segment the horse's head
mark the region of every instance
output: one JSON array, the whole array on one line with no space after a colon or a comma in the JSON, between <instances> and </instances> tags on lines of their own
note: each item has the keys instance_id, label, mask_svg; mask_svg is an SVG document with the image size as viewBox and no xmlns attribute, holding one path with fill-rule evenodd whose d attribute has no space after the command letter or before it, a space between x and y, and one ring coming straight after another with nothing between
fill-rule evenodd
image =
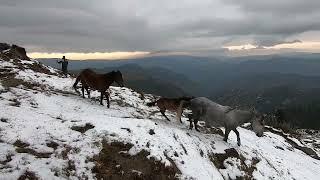
<instances>
[{"instance_id":1,"label":"horse's head","mask_svg":"<svg viewBox=\"0 0 320 180\"><path fill-rule=\"evenodd\" d=\"M122 74L119 70L117 71L113 71L114 73L114 80L120 87L124 87L124 83L122 75Z\"/></svg>"},{"instance_id":2,"label":"horse's head","mask_svg":"<svg viewBox=\"0 0 320 180\"><path fill-rule=\"evenodd\" d=\"M254 109L254 110L250 112L254 115L253 116L251 123L253 131L255 132L258 137L262 137L263 136L264 128L264 117L263 115L259 113Z\"/></svg>"}]
</instances>

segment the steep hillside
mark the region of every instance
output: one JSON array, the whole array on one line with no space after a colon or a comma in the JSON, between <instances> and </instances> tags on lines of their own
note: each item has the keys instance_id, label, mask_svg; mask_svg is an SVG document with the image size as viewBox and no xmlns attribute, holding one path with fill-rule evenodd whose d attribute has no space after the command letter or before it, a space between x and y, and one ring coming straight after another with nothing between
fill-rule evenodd
<instances>
[{"instance_id":1,"label":"steep hillside","mask_svg":"<svg viewBox=\"0 0 320 180\"><path fill-rule=\"evenodd\" d=\"M269 131L260 138L246 128L239 128L242 144L239 148L236 144L236 134L230 134L230 139L228 143L223 142L220 129L202 127L200 132L190 131L185 117L182 124L174 120L174 115L170 114L171 122L166 121L159 113L154 114L155 108L149 108L145 104L155 98L151 95L138 93L128 88L111 87L111 109L98 104L99 92L94 92L91 99L84 99L71 88L74 81L73 77L63 78L58 70L43 65L33 60L23 60L15 56L13 51L5 50L0 53L0 179L34 178L47 179L93 179L97 178L148 179L234 179L238 178L251 179L317 179L320 174L319 146L314 145L320 143L319 136L303 136L303 141L268 126Z\"/></svg>"}]
</instances>

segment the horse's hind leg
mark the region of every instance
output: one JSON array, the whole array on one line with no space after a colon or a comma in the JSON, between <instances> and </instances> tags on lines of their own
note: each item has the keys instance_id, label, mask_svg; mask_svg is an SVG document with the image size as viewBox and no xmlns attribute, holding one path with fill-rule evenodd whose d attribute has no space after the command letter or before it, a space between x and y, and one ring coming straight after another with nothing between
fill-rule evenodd
<instances>
[{"instance_id":1,"label":"horse's hind leg","mask_svg":"<svg viewBox=\"0 0 320 180\"><path fill-rule=\"evenodd\" d=\"M81 79L80 76L80 74L76 79L75 84L74 82L73 87L76 92L76 93L80 94L80 93L77 88L77 85Z\"/></svg>"},{"instance_id":2,"label":"horse's hind leg","mask_svg":"<svg viewBox=\"0 0 320 180\"><path fill-rule=\"evenodd\" d=\"M165 111L167 111L162 109L160 111L163 116L169 121L171 120L165 115Z\"/></svg>"},{"instance_id":3,"label":"horse's hind leg","mask_svg":"<svg viewBox=\"0 0 320 180\"><path fill-rule=\"evenodd\" d=\"M199 132L201 131L198 129L198 124L197 124L199 120L199 117L193 112L192 114L188 114L189 122L190 122L189 129L193 129L193 125L194 123L195 130Z\"/></svg>"},{"instance_id":4,"label":"horse's hind leg","mask_svg":"<svg viewBox=\"0 0 320 180\"><path fill-rule=\"evenodd\" d=\"M240 135L237 129L232 130L234 131L237 136L237 143L239 147L241 144L240 139Z\"/></svg>"},{"instance_id":5,"label":"horse's hind leg","mask_svg":"<svg viewBox=\"0 0 320 180\"><path fill-rule=\"evenodd\" d=\"M198 122L199 120L198 119L194 119L194 121L193 121L196 131L200 132L200 130L198 128Z\"/></svg>"},{"instance_id":6,"label":"horse's hind leg","mask_svg":"<svg viewBox=\"0 0 320 180\"><path fill-rule=\"evenodd\" d=\"M231 130L227 128L225 128L225 136L223 140L226 142L227 142L228 136Z\"/></svg>"},{"instance_id":7,"label":"horse's hind leg","mask_svg":"<svg viewBox=\"0 0 320 180\"><path fill-rule=\"evenodd\" d=\"M109 97L109 93L105 92L104 93L107 99L107 107L110 108L110 102Z\"/></svg>"},{"instance_id":8,"label":"horse's hind leg","mask_svg":"<svg viewBox=\"0 0 320 180\"><path fill-rule=\"evenodd\" d=\"M90 97L90 91L88 87L88 86L85 87L88 97L89 99Z\"/></svg>"},{"instance_id":9,"label":"horse's hind leg","mask_svg":"<svg viewBox=\"0 0 320 180\"><path fill-rule=\"evenodd\" d=\"M181 117L183 112L183 106L185 102L183 101L181 101L178 108L177 109L176 114L177 112L177 120L181 121L179 122L182 123Z\"/></svg>"}]
</instances>

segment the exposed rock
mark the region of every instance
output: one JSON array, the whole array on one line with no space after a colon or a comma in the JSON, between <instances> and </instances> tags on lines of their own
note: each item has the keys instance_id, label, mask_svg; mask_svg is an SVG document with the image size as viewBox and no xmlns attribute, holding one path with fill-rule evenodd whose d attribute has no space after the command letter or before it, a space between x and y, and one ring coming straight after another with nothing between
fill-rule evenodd
<instances>
[{"instance_id":1,"label":"exposed rock","mask_svg":"<svg viewBox=\"0 0 320 180\"><path fill-rule=\"evenodd\" d=\"M11 48L10 52L11 50L17 57L17 58L25 60L30 60L30 58L26 55L26 51L25 48L15 45L12 45Z\"/></svg>"},{"instance_id":2,"label":"exposed rock","mask_svg":"<svg viewBox=\"0 0 320 180\"><path fill-rule=\"evenodd\" d=\"M10 45L6 43L0 43L0 51L4 51L5 50L10 49Z\"/></svg>"},{"instance_id":3,"label":"exposed rock","mask_svg":"<svg viewBox=\"0 0 320 180\"><path fill-rule=\"evenodd\" d=\"M9 48L9 51L5 52L4 53L6 57L12 59L16 59L29 60L31 59L27 56L25 48L15 45L10 46L9 44L4 43L0 43L0 51L8 50Z\"/></svg>"}]
</instances>

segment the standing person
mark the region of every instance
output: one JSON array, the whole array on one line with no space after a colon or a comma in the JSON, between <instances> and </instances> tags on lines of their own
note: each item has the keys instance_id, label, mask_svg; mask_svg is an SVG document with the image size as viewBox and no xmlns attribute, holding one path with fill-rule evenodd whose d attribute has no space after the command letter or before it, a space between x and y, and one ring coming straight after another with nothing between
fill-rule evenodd
<instances>
[{"instance_id":1,"label":"standing person","mask_svg":"<svg viewBox=\"0 0 320 180\"><path fill-rule=\"evenodd\" d=\"M66 58L65 57L64 55L62 58L62 60L58 61L59 65L61 62L62 66L62 71L65 76L66 78L68 74L68 68L67 70L68 66L68 62Z\"/></svg>"}]
</instances>

